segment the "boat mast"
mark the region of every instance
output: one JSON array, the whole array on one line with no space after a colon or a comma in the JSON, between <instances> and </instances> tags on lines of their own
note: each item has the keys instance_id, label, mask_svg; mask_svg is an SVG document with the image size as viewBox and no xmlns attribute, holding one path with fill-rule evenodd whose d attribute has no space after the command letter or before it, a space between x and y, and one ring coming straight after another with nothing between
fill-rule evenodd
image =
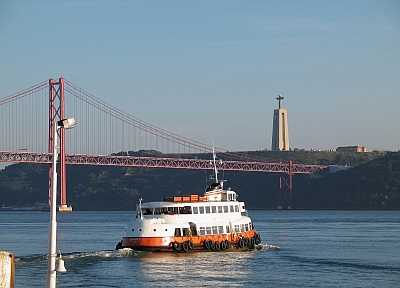
<instances>
[{"instance_id":1,"label":"boat mast","mask_svg":"<svg viewBox=\"0 0 400 288\"><path fill-rule=\"evenodd\" d=\"M143 200L141 197L139 200L139 211L138 211L140 219L145 219L143 217L142 210L142 206L141 205Z\"/></svg>"},{"instance_id":2,"label":"boat mast","mask_svg":"<svg viewBox=\"0 0 400 288\"><path fill-rule=\"evenodd\" d=\"M218 182L218 171L216 165L216 156L214 147L214 143L212 139L213 147L213 162L214 168L215 180L217 184Z\"/></svg>"}]
</instances>

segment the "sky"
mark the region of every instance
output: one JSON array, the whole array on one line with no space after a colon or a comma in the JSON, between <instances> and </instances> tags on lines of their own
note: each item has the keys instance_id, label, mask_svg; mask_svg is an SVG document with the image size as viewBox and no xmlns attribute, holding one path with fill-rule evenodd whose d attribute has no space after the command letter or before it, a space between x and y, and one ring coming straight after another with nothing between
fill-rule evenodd
<instances>
[{"instance_id":1,"label":"sky","mask_svg":"<svg viewBox=\"0 0 400 288\"><path fill-rule=\"evenodd\" d=\"M0 99L52 78L63 78L100 99L144 121L184 137L210 145L213 139L216 146L231 151L271 149L273 110L278 108L277 94L284 96L283 106L288 112L290 148L333 150L339 146L352 145L366 146L368 150L385 150L396 151L400 149L400 1L379 0L329 1L205 1L12 1L0 0Z\"/></svg>"}]
</instances>

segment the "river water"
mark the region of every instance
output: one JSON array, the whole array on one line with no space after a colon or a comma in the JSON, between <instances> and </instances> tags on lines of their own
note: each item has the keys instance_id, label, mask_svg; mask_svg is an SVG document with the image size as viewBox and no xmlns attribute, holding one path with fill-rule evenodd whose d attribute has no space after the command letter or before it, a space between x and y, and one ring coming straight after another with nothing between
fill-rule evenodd
<instances>
[{"instance_id":1,"label":"river water","mask_svg":"<svg viewBox=\"0 0 400 288\"><path fill-rule=\"evenodd\" d=\"M262 243L257 250L246 252L228 252L182 253L178 254L138 252L127 249L114 251L115 246L122 236L125 222L131 217L135 217L135 212L87 212L57 213L57 250L61 250L67 271L58 275L57 287L255 287L400 287L400 211L258 211L250 210L249 214L262 238ZM0 212L0 250L14 253L16 258L15 281L16 287L44 287L46 282L48 239L49 213L37 212Z\"/></svg>"}]
</instances>

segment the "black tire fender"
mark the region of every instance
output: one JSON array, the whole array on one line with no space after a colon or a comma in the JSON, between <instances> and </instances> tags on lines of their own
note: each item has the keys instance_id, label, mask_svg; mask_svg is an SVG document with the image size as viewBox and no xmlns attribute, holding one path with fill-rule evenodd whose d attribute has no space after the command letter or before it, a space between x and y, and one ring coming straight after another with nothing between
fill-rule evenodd
<instances>
[{"instance_id":1,"label":"black tire fender","mask_svg":"<svg viewBox=\"0 0 400 288\"><path fill-rule=\"evenodd\" d=\"M173 249L176 251L180 251L181 249L181 244L179 242L175 241L174 241L172 245Z\"/></svg>"},{"instance_id":2,"label":"black tire fender","mask_svg":"<svg viewBox=\"0 0 400 288\"><path fill-rule=\"evenodd\" d=\"M242 237L240 240L239 238L238 244L239 248L243 248L245 244L244 240L243 239Z\"/></svg>"},{"instance_id":3,"label":"black tire fender","mask_svg":"<svg viewBox=\"0 0 400 288\"><path fill-rule=\"evenodd\" d=\"M222 241L220 247L221 245L221 250L226 250L227 249L226 245L226 241Z\"/></svg>"},{"instance_id":4,"label":"black tire fender","mask_svg":"<svg viewBox=\"0 0 400 288\"><path fill-rule=\"evenodd\" d=\"M189 248L188 245L188 243L187 242L183 242L182 245L182 251L187 252Z\"/></svg>"},{"instance_id":5,"label":"black tire fender","mask_svg":"<svg viewBox=\"0 0 400 288\"><path fill-rule=\"evenodd\" d=\"M211 244L209 240L204 240L204 245L205 249L210 250L211 246Z\"/></svg>"}]
</instances>

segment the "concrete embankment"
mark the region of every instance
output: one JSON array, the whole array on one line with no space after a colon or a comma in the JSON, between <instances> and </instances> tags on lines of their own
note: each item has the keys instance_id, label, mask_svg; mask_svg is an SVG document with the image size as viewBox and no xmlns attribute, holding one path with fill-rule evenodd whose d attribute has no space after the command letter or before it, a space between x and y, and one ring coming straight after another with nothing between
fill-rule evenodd
<instances>
[{"instance_id":1,"label":"concrete embankment","mask_svg":"<svg viewBox=\"0 0 400 288\"><path fill-rule=\"evenodd\" d=\"M4 251L0 251L0 288L14 288L14 279L15 263L15 259L14 254Z\"/></svg>"}]
</instances>

